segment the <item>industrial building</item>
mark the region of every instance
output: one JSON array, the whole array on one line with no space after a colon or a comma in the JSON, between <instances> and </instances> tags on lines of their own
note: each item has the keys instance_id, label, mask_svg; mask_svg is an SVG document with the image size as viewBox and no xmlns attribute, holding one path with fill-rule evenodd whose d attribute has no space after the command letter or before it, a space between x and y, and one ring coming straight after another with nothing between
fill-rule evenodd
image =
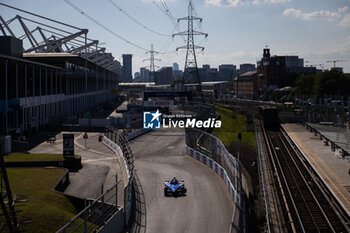
<instances>
[{"instance_id":1,"label":"industrial building","mask_svg":"<svg viewBox=\"0 0 350 233\"><path fill-rule=\"evenodd\" d=\"M263 84L260 79L259 79L256 71L249 71L234 78L233 87L234 85L234 93L239 97L250 99L254 99L258 96L259 92L259 88L261 90L263 88Z\"/></svg>"},{"instance_id":2,"label":"industrial building","mask_svg":"<svg viewBox=\"0 0 350 233\"><path fill-rule=\"evenodd\" d=\"M213 82L202 82L201 84L201 88L203 96L210 99L220 99L223 95L232 94L233 88L232 82L224 81L217 81ZM185 90L188 91L197 91L199 90L199 86L198 82L193 84L185 84Z\"/></svg>"},{"instance_id":3,"label":"industrial building","mask_svg":"<svg viewBox=\"0 0 350 233\"><path fill-rule=\"evenodd\" d=\"M268 48L263 49L263 56L260 61L257 62L257 70L260 81L261 79L263 91L267 88L272 90L278 88L293 84L292 83L291 78L293 78L293 74L297 74L299 73L306 74L315 73L317 72L316 67L304 67L304 63L303 59L296 56L271 56L269 47Z\"/></svg>"}]
</instances>

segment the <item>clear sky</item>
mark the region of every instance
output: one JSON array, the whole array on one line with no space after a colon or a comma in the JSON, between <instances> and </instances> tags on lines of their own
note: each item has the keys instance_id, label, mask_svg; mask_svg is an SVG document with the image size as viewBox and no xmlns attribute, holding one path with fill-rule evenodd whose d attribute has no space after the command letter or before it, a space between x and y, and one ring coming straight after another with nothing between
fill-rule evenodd
<instances>
[{"instance_id":1,"label":"clear sky","mask_svg":"<svg viewBox=\"0 0 350 233\"><path fill-rule=\"evenodd\" d=\"M209 64L213 67L223 64L255 63L262 55L262 49L268 44L272 55L298 55L308 62L304 65L317 65L322 64L326 69L334 65L327 60L347 60L336 64L343 67L345 72L350 72L350 0L193 0L194 5L198 16L204 18L201 26L195 23L195 29L208 33L208 38L203 40L200 36L195 38L196 43L205 47L204 52L197 55L198 65ZM169 17L165 13L161 2L165 2L174 18L179 18L187 15L188 0L82 0L68 0L73 4L114 32L143 48L149 49L153 42L155 50L162 52L171 52L155 56L162 60L155 63L160 66L172 66L172 62L177 62L183 70L185 55L185 51L174 52L176 47L184 45L184 40L180 37L162 36L147 30L129 18L111 3L112 2L145 26L161 34L170 35L177 32ZM125 42L90 20L67 4L64 0L47 1L43 0L1 0L1 2L89 30L89 37L104 42L108 52L112 52L113 56L120 61L123 53L133 54L133 72L138 71L140 67L147 66L149 62L143 62L148 56L144 51ZM26 16L25 14L0 6L0 14L6 21L18 14ZM181 31L187 30L186 21L181 21L179 25ZM19 31L15 33L23 35Z\"/></svg>"}]
</instances>

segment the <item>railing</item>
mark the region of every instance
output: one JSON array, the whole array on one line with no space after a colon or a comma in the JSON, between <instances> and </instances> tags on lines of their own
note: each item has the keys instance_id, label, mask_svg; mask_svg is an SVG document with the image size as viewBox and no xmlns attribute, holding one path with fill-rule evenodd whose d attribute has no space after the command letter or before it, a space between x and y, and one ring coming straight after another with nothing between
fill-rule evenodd
<instances>
[{"instance_id":1,"label":"railing","mask_svg":"<svg viewBox=\"0 0 350 233\"><path fill-rule=\"evenodd\" d=\"M109 147L113 150L118 154L121 149L122 153L122 159L125 166L121 166L125 171L127 175L124 179L126 185L124 189L124 202L125 222L125 226L127 226L131 217L132 209L133 186L134 174L134 155L128 142L126 136L123 131L111 128L107 128L109 129L105 132L105 136L111 141Z\"/></svg>"},{"instance_id":2,"label":"railing","mask_svg":"<svg viewBox=\"0 0 350 233\"><path fill-rule=\"evenodd\" d=\"M81 232L86 233L104 231L103 228L108 224L113 225L112 228L117 225L122 229L127 226L131 217L132 208L134 165L133 166L134 156L126 138L124 132L115 130L112 128L108 128L103 139L103 143L113 151L114 151L121 165L120 165L124 187L124 195L119 198L123 198L124 202L124 206L123 208L118 205L118 176L116 179L116 184L98 197L96 200L85 200L85 208L74 217L66 223L55 233L72 233ZM124 212L118 215L122 211Z\"/></svg>"},{"instance_id":3,"label":"railing","mask_svg":"<svg viewBox=\"0 0 350 233\"><path fill-rule=\"evenodd\" d=\"M187 101L188 102L182 102L178 103L177 108L178 109L184 111L184 113L195 113L198 119L206 119L215 117L215 106L213 105L203 103Z\"/></svg>"},{"instance_id":4,"label":"railing","mask_svg":"<svg viewBox=\"0 0 350 233\"><path fill-rule=\"evenodd\" d=\"M317 133L320 137L320 141L321 140L325 139L325 145L329 146L327 145L330 143L331 145L331 151L333 151L333 152L337 149L339 149L341 151L343 159L345 156L349 156L349 153L341 146L334 142L330 139L325 136L320 132L309 124L307 123L302 124L305 125L306 129L310 130L310 132L314 132L314 135L317 136Z\"/></svg>"},{"instance_id":5,"label":"railing","mask_svg":"<svg viewBox=\"0 0 350 233\"><path fill-rule=\"evenodd\" d=\"M231 227L230 228L230 232L241 232L242 230L241 224L243 211L242 211L241 184L242 180L241 175L241 167L240 162L233 157L227 150L220 139L210 134L197 129L191 128L186 128L186 145L192 156L204 163L214 170L217 174L218 173L225 182L232 196L234 203L234 207Z\"/></svg>"},{"instance_id":6,"label":"railing","mask_svg":"<svg viewBox=\"0 0 350 233\"><path fill-rule=\"evenodd\" d=\"M121 208L117 205L118 197L118 182L115 185L106 191L102 194L95 200L85 200L85 208L80 212L73 218L66 223L63 227L59 229L56 233L66 233L81 232L85 233L96 232L104 225L106 221L114 215Z\"/></svg>"}]
</instances>

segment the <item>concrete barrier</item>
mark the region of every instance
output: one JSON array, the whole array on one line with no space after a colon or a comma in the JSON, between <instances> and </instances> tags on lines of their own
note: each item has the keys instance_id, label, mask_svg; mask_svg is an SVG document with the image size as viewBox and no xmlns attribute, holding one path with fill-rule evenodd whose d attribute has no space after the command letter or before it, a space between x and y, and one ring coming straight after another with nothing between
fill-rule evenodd
<instances>
[{"instance_id":1,"label":"concrete barrier","mask_svg":"<svg viewBox=\"0 0 350 233\"><path fill-rule=\"evenodd\" d=\"M130 176L126 162L124 158L123 153L120 147L114 142L105 136L103 136L102 143L115 153L118 159L119 163L123 169L122 168L123 180L124 184L128 184L128 182L130 178Z\"/></svg>"},{"instance_id":2,"label":"concrete barrier","mask_svg":"<svg viewBox=\"0 0 350 233\"><path fill-rule=\"evenodd\" d=\"M116 143L105 136L103 136L102 140L103 144L104 144L116 154L122 169L123 178L125 190L124 188L124 200L125 204L123 214L123 220L122 218L117 216L112 216L116 218L115 219L110 221L103 226L103 231L101 230L100 232L119 232L114 229L114 226L118 225L119 226L123 228L128 225L130 218L132 214L132 201L133 191L132 178L128 169L127 163L125 159L124 160L124 155L122 149ZM126 197L131 198L126 201ZM124 220L122 223L119 221Z\"/></svg>"},{"instance_id":3,"label":"concrete barrier","mask_svg":"<svg viewBox=\"0 0 350 233\"><path fill-rule=\"evenodd\" d=\"M56 191L61 192L63 193L70 183L69 176L69 171L66 171L66 172L58 182L55 186L54 189Z\"/></svg>"},{"instance_id":4,"label":"concrete barrier","mask_svg":"<svg viewBox=\"0 0 350 233\"><path fill-rule=\"evenodd\" d=\"M240 196L237 191L233 184L231 182L224 168L216 162L204 154L191 148L186 145L185 144L187 154L201 162L206 165L213 170L216 174L220 176L221 178L225 183L229 191L234 202L240 203Z\"/></svg>"}]
</instances>

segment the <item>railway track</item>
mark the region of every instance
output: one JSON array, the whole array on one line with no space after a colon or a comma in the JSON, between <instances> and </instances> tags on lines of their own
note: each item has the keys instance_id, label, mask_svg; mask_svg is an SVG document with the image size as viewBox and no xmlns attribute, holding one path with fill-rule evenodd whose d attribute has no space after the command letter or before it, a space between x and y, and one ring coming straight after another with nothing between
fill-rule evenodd
<instances>
[{"instance_id":1,"label":"railway track","mask_svg":"<svg viewBox=\"0 0 350 233\"><path fill-rule=\"evenodd\" d=\"M285 218L289 223L288 230L291 232L320 232L324 233L335 232L350 232L347 220L344 220L344 215L336 204L329 195L322 185L316 180L318 180L310 171L308 167L301 158L283 131L280 129L276 131L264 130L265 139L270 149L271 157L275 166L278 178L283 190L278 190L284 203L284 208Z\"/></svg>"}]
</instances>

